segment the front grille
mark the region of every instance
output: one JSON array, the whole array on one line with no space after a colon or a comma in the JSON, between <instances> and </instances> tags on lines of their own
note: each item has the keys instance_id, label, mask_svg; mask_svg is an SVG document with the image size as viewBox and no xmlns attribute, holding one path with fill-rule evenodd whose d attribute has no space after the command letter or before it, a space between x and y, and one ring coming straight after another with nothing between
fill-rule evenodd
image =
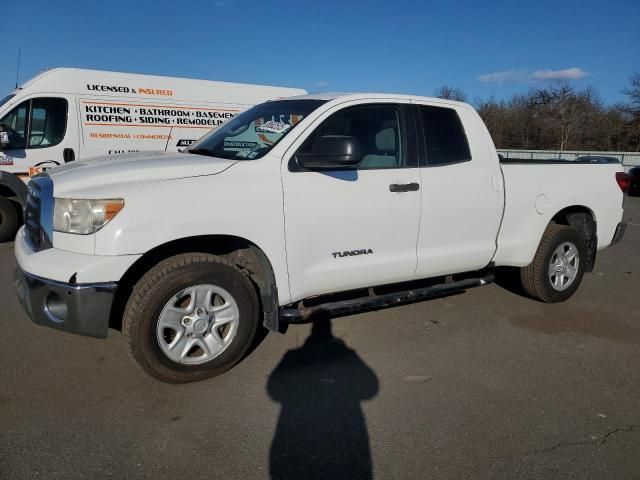
<instances>
[{"instance_id":1,"label":"front grille","mask_svg":"<svg viewBox=\"0 0 640 480\"><path fill-rule=\"evenodd\" d=\"M42 243L42 236L40 218L40 208L41 204L40 200L41 188L38 184L33 181L29 182L29 193L27 197L24 217L25 223L25 231L28 239L32 245L36 250L40 250Z\"/></svg>"},{"instance_id":2,"label":"front grille","mask_svg":"<svg viewBox=\"0 0 640 480\"><path fill-rule=\"evenodd\" d=\"M38 251L51 247L53 212L53 191L51 179L45 174L40 174L28 183L28 188L29 192L27 198L24 213L25 232L28 240L34 250Z\"/></svg>"}]
</instances>

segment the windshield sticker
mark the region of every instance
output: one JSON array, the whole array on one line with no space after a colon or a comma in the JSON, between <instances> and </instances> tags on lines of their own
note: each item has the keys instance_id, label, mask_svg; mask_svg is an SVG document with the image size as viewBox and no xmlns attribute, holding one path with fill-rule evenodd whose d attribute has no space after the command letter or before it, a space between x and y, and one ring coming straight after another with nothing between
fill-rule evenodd
<instances>
[{"instance_id":1,"label":"windshield sticker","mask_svg":"<svg viewBox=\"0 0 640 480\"><path fill-rule=\"evenodd\" d=\"M256 125L256 131L260 132L271 133L283 133L290 129L291 125L281 122L270 120L261 125Z\"/></svg>"},{"instance_id":2,"label":"windshield sticker","mask_svg":"<svg viewBox=\"0 0 640 480\"><path fill-rule=\"evenodd\" d=\"M252 149L258 147L258 142L243 141L229 140L224 140L223 144L223 148L228 149Z\"/></svg>"}]
</instances>

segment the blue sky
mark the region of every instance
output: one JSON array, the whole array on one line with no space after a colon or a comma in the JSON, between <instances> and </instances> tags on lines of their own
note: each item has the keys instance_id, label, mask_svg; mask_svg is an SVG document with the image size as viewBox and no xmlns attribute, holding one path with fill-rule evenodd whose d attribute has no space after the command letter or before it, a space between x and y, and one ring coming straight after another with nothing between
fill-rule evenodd
<instances>
[{"instance_id":1,"label":"blue sky","mask_svg":"<svg viewBox=\"0 0 640 480\"><path fill-rule=\"evenodd\" d=\"M578 87L594 85L608 104L624 99L620 92L632 71L640 71L640 0L576 1L453 1L324 1L320 2L227 0L172 1L158 0L65 1L24 0L3 3L0 20L3 43L0 58L0 97L14 88L17 50L22 47L22 82L47 67L68 66L252 83L302 87L310 91L375 91L430 95L442 83L462 88L470 98L505 97L563 77Z\"/></svg>"}]
</instances>

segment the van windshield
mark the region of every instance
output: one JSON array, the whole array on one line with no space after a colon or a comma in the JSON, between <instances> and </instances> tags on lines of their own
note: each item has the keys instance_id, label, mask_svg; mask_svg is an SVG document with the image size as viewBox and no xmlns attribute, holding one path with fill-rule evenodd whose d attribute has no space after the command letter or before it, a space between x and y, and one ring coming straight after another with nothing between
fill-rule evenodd
<instances>
[{"instance_id":1,"label":"van windshield","mask_svg":"<svg viewBox=\"0 0 640 480\"><path fill-rule=\"evenodd\" d=\"M240 114L206 135L187 149L188 153L207 155L226 159L245 160L257 159L265 155L301 121L306 116L325 102L324 100L312 100L281 100L267 102L256 106Z\"/></svg>"},{"instance_id":2,"label":"van windshield","mask_svg":"<svg viewBox=\"0 0 640 480\"><path fill-rule=\"evenodd\" d=\"M0 107L1 107L15 96L15 94L12 94L8 95L1 100L0 101Z\"/></svg>"}]
</instances>

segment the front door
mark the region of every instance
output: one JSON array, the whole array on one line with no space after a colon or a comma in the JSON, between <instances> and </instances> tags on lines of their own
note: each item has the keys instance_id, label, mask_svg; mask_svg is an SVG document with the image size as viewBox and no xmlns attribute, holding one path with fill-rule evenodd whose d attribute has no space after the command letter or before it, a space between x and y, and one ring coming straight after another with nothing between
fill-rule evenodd
<instances>
[{"instance_id":1,"label":"front door","mask_svg":"<svg viewBox=\"0 0 640 480\"><path fill-rule=\"evenodd\" d=\"M59 97L38 97L26 100L16 106L0 119L0 129L8 133L9 141L9 146L4 148L0 155L1 169L21 176L32 175L74 159L77 153L77 135L75 122L68 121L69 118L75 118L75 110L68 99Z\"/></svg>"},{"instance_id":2,"label":"front door","mask_svg":"<svg viewBox=\"0 0 640 480\"><path fill-rule=\"evenodd\" d=\"M310 296L413 279L416 266L416 245L421 202L420 179L412 125L407 124L407 105L395 103L379 103L336 107L319 118L307 139L299 139L297 152L308 153L319 136L340 135L355 137L360 145L362 160L356 169L337 171L301 171L295 162L295 153L283 162L282 171L283 182L287 257L292 299L296 301Z\"/></svg>"}]
</instances>

